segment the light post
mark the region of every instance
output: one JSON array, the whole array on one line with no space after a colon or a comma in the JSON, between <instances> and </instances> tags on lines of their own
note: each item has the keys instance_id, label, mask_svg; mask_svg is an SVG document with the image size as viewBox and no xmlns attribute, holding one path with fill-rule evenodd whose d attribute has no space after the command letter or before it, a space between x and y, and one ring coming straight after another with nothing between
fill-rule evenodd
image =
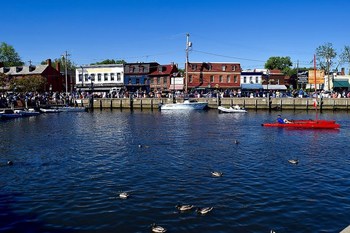
<instances>
[{"instance_id":1,"label":"light post","mask_svg":"<svg viewBox=\"0 0 350 233\"><path fill-rule=\"evenodd\" d=\"M65 86L66 96L68 93L68 76L67 71L68 73L67 68L67 58L69 55L67 51L66 50L64 55L62 55L62 59L64 59L65 67Z\"/></svg>"},{"instance_id":2,"label":"light post","mask_svg":"<svg viewBox=\"0 0 350 233\"><path fill-rule=\"evenodd\" d=\"M91 80L90 85L91 94L90 99L90 107L93 112L94 104L94 95L93 97L94 87L93 88L94 83L92 81L92 77L90 77L90 82Z\"/></svg>"}]
</instances>

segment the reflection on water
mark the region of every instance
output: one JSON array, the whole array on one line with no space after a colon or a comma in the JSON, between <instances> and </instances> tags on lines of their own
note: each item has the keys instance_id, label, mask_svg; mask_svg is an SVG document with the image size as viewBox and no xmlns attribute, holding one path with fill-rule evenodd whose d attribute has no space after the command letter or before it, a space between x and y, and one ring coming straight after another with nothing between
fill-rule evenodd
<instances>
[{"instance_id":1,"label":"reflection on water","mask_svg":"<svg viewBox=\"0 0 350 233\"><path fill-rule=\"evenodd\" d=\"M337 131L311 130L292 130L262 127L261 123L275 120L277 113L251 111L245 114L218 114L216 110L200 111L163 112L115 110L86 113L47 115L10 121L1 121L0 168L0 231L31 232L148 232L152 222L162 225L172 232L269 232L272 228L277 232L338 232L349 224L348 216L350 201L348 193L350 160L345 151L349 150L349 122L347 113L325 113L320 116L326 119L334 119L343 126ZM181 213L174 207L178 204L192 204L198 207L214 207L213 211L202 217L193 211ZM285 117L297 119L313 118L312 113L282 112ZM119 198L119 192L130 192L130 198L123 200ZM222 177L212 177L211 171L224 172ZM291 165L287 159L299 159L299 164ZM14 166L6 166L7 159L14 160Z\"/></svg>"}]
</instances>

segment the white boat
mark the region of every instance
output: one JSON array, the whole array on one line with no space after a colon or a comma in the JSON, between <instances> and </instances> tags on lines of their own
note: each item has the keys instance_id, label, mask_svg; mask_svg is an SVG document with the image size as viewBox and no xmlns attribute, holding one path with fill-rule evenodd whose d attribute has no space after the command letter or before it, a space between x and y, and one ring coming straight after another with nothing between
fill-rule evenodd
<instances>
[{"instance_id":1,"label":"white boat","mask_svg":"<svg viewBox=\"0 0 350 233\"><path fill-rule=\"evenodd\" d=\"M14 110L14 112L22 115L23 116L36 116L40 114L40 112L35 110L36 109L31 108L29 109L24 109L18 110Z\"/></svg>"},{"instance_id":2,"label":"white boat","mask_svg":"<svg viewBox=\"0 0 350 233\"><path fill-rule=\"evenodd\" d=\"M163 110L202 110L208 107L208 103L206 102L199 102L195 100L184 100L184 102L183 103L179 103L165 104L161 105L160 109Z\"/></svg>"},{"instance_id":3,"label":"white boat","mask_svg":"<svg viewBox=\"0 0 350 233\"><path fill-rule=\"evenodd\" d=\"M40 111L44 113L57 113L62 112L62 111L56 108L40 108Z\"/></svg>"},{"instance_id":4,"label":"white boat","mask_svg":"<svg viewBox=\"0 0 350 233\"><path fill-rule=\"evenodd\" d=\"M58 107L57 109L63 112L83 112L87 111L87 108L85 107L77 107L69 106L66 106L62 107Z\"/></svg>"},{"instance_id":5,"label":"white boat","mask_svg":"<svg viewBox=\"0 0 350 233\"><path fill-rule=\"evenodd\" d=\"M0 118L3 119L12 119L22 117L22 115L14 112L12 109L6 109L2 111L0 111Z\"/></svg>"},{"instance_id":6,"label":"white boat","mask_svg":"<svg viewBox=\"0 0 350 233\"><path fill-rule=\"evenodd\" d=\"M218 108L219 112L228 113L245 113L248 111L244 109L237 105L233 106L235 107L230 107L228 108L220 106L218 106Z\"/></svg>"}]
</instances>

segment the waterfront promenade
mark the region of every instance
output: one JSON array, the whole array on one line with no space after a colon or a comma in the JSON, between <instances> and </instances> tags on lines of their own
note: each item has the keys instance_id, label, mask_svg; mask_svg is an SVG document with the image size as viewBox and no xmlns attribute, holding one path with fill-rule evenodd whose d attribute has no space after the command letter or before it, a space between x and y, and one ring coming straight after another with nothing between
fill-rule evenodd
<instances>
[{"instance_id":1,"label":"waterfront promenade","mask_svg":"<svg viewBox=\"0 0 350 233\"><path fill-rule=\"evenodd\" d=\"M314 98L237 98L196 98L196 100L208 102L209 108L215 109L219 106L229 106L237 104L247 109L256 110L272 110L270 109L279 110L314 110L313 102ZM122 108L128 109L132 108L139 109L158 109L160 104L172 103L174 99L168 98L93 98L93 108L96 109L117 109L115 108L124 109ZM350 98L323 98L322 100L318 98L318 108L321 110L342 110L349 111ZM91 99L80 99L78 102L79 106L91 107ZM178 99L177 97L176 102L183 102L183 99Z\"/></svg>"}]
</instances>

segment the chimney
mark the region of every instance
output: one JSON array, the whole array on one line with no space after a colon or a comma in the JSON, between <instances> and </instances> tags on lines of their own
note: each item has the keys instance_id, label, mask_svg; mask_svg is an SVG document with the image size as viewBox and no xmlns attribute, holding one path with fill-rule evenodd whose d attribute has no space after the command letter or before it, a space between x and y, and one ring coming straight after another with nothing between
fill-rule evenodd
<instances>
[{"instance_id":1,"label":"chimney","mask_svg":"<svg viewBox=\"0 0 350 233\"><path fill-rule=\"evenodd\" d=\"M56 64L56 69L60 74L60 63L58 61Z\"/></svg>"},{"instance_id":2,"label":"chimney","mask_svg":"<svg viewBox=\"0 0 350 233\"><path fill-rule=\"evenodd\" d=\"M51 59L47 59L47 65L50 66L51 66Z\"/></svg>"},{"instance_id":3,"label":"chimney","mask_svg":"<svg viewBox=\"0 0 350 233\"><path fill-rule=\"evenodd\" d=\"M345 75L345 68L341 68L341 75Z\"/></svg>"}]
</instances>

